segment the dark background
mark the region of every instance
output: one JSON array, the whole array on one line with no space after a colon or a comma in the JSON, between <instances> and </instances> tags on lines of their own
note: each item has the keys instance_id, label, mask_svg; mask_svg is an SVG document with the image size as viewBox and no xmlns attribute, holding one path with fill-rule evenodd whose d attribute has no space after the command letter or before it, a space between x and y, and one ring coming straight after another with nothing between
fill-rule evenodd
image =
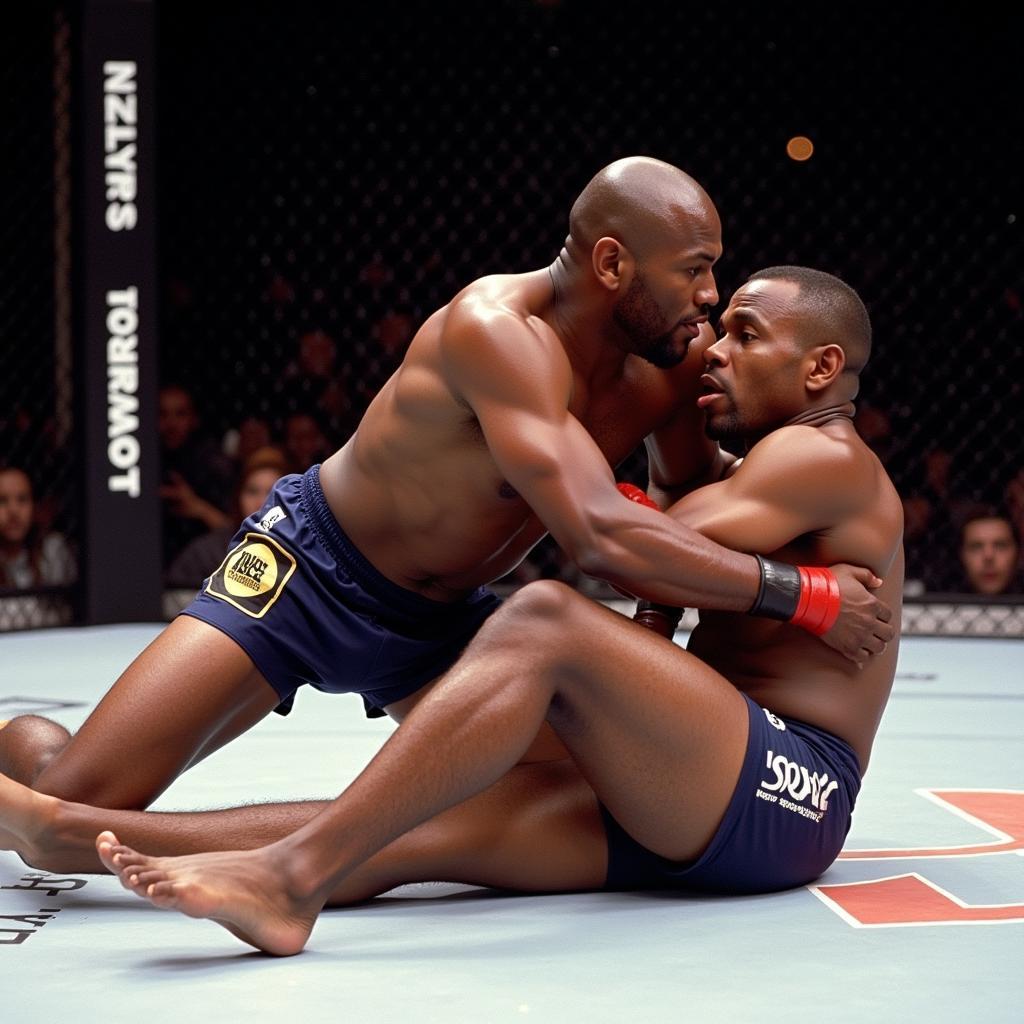
<instances>
[{"instance_id":1,"label":"dark background","mask_svg":"<svg viewBox=\"0 0 1024 1024\"><path fill-rule=\"evenodd\" d=\"M910 10L764 3L753 15L737 6L636 2L616 8L583 0L493 0L487 3L379 3L366 5L158 3L158 164L162 379L191 389L210 437L220 438L251 414L279 429L295 398L287 377L302 333L323 329L337 344L336 375L345 397L323 424L333 444L342 441L401 356L410 330L475 276L544 266L558 254L572 199L600 165L639 152L681 165L705 185L723 214L725 253L717 273L723 299L755 268L799 262L839 274L860 292L874 317L876 349L862 388L863 425L905 497L917 500L910 566L934 589L955 585L955 515L974 502L1000 503L1009 480L1024 467L1022 443L1022 278L1020 60L1022 17L979 6ZM3 129L7 185L0 200L0 319L5 373L0 381L0 439L9 455L34 465L57 525L73 538L78 530L75 477L46 412L52 397L53 5L20 16L2 45L4 96L17 98ZM801 165L787 158L784 144L795 134L813 139L815 156ZM534 573L563 571L551 547L533 556ZM633 462L624 474L642 477L642 462Z\"/></svg>"}]
</instances>

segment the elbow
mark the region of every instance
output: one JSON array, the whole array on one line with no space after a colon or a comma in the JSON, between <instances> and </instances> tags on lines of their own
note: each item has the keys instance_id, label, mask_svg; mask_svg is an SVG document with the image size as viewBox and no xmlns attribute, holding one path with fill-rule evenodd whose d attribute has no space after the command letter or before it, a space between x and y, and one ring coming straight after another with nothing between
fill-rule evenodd
<instances>
[{"instance_id":1,"label":"elbow","mask_svg":"<svg viewBox=\"0 0 1024 1024\"><path fill-rule=\"evenodd\" d=\"M573 550L569 553L573 561L580 570L588 576L612 582L617 575L616 563L622 560L616 558L613 549L614 545L599 536L589 537L585 542L573 546Z\"/></svg>"}]
</instances>

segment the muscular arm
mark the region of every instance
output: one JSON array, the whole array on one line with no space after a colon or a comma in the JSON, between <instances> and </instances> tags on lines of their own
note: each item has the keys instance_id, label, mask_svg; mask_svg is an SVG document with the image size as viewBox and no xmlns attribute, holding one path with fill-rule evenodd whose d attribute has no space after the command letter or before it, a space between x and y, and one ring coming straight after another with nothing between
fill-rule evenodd
<instances>
[{"instance_id":1,"label":"muscular arm","mask_svg":"<svg viewBox=\"0 0 1024 1024\"><path fill-rule=\"evenodd\" d=\"M748 610L756 595L759 578L755 560L720 546L673 519L621 499L604 454L569 409L572 387L571 369L560 345L539 327L535 329L512 312L453 312L443 343L446 375L453 392L473 410L499 470L530 506L566 553L586 572L656 601L738 611Z\"/></svg>"},{"instance_id":2,"label":"muscular arm","mask_svg":"<svg viewBox=\"0 0 1024 1024\"><path fill-rule=\"evenodd\" d=\"M861 511L874 493L870 463L848 444L812 427L796 426L779 429L756 445L728 478L690 493L669 510L671 517L734 549L770 553L806 534L831 530ZM889 564L867 566L878 575L887 572Z\"/></svg>"}]
</instances>

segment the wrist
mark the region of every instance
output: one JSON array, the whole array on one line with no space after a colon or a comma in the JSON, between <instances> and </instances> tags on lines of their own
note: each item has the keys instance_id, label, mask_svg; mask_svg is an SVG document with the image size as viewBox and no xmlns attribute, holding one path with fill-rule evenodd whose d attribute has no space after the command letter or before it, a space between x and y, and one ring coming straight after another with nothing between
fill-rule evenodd
<instances>
[{"instance_id":1,"label":"wrist","mask_svg":"<svg viewBox=\"0 0 1024 1024\"><path fill-rule=\"evenodd\" d=\"M760 570L760 581L758 594L748 614L789 622L820 637L833 626L839 614L841 603L838 581L829 568L794 566L755 555Z\"/></svg>"},{"instance_id":2,"label":"wrist","mask_svg":"<svg viewBox=\"0 0 1024 1024\"><path fill-rule=\"evenodd\" d=\"M673 637L683 613L683 609L667 605L654 603L640 598L637 602L635 613L633 617L634 621L669 639Z\"/></svg>"}]
</instances>

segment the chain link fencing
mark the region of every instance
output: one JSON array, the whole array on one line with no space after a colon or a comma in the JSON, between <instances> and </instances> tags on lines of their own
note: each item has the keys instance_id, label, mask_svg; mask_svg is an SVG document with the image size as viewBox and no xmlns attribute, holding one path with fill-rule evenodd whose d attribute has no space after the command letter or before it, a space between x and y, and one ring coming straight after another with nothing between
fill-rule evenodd
<instances>
[{"instance_id":1,"label":"chain link fencing","mask_svg":"<svg viewBox=\"0 0 1024 1024\"><path fill-rule=\"evenodd\" d=\"M490 4L379 2L373 5L159 5L161 382L186 391L199 417L198 436L234 463L268 440L286 449L294 466L309 464L346 440L423 320L468 282L486 273L532 270L552 262L566 237L568 206L596 169L619 156L645 152L685 167L708 188L722 215L725 255L717 271L723 301L753 270L795 262L838 273L861 293L873 316L876 352L863 378L858 424L906 499L910 631L1023 633L1014 597L984 605L958 596L966 586L958 554L960 522L977 508L993 506L1024 525L1021 165L1024 147L1010 112L1020 14L886 13L773 5L757 13L642 2L617 11L575 0L496 0ZM6 77L32 96L23 134L34 135L33 175L3 221L4 334L10 338L52 338L54 316L41 314L55 261L52 37L41 31L38 46ZM19 345L5 387L16 404L32 393L53 401L53 361L34 344L30 355ZM543 542L510 582L557 576L601 597L608 592L577 574L551 542ZM73 538L75 492L66 457L46 449L58 521ZM796 135L811 138L815 154L803 163L788 158L785 144ZM619 468L619 478L645 483L642 451ZM17 443L38 446L48 432L33 425ZM12 252L26 231L33 237L31 254Z\"/></svg>"}]
</instances>

